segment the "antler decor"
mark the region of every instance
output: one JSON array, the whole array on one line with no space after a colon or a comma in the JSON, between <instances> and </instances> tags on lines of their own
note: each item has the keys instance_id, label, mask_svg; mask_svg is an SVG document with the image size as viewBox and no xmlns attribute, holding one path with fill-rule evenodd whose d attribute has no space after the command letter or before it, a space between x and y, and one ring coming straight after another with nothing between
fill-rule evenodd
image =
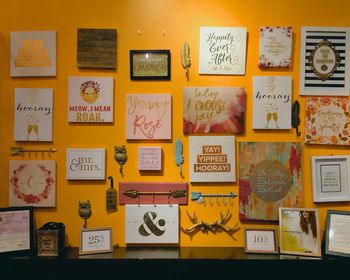
<instances>
[{"instance_id":1,"label":"antler decor","mask_svg":"<svg viewBox=\"0 0 350 280\"><path fill-rule=\"evenodd\" d=\"M225 225L227 221L231 218L231 213L229 209L224 217L220 211L220 220L217 221L212 223L208 223L203 221L199 222L198 221L197 217L194 212L193 218L190 216L187 210L186 211L188 216L190 220L194 225L189 228L183 228L181 227L184 232L188 234L194 234L198 232L198 231L202 231L204 233L211 232L215 233L224 231L230 235L231 235L240 229L239 225L238 227L238 221L233 227L229 227Z\"/></svg>"}]
</instances>

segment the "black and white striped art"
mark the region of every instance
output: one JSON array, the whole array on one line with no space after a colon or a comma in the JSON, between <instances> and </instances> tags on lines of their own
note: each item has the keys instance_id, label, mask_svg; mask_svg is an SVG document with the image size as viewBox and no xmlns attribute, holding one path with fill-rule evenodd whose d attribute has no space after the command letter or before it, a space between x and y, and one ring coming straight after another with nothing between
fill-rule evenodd
<instances>
[{"instance_id":1,"label":"black and white striped art","mask_svg":"<svg viewBox=\"0 0 350 280\"><path fill-rule=\"evenodd\" d=\"M300 62L301 66L300 77L300 95L344 96L349 96L349 45L348 41L350 28L314 27L302 27L301 32L301 43Z\"/></svg>"}]
</instances>

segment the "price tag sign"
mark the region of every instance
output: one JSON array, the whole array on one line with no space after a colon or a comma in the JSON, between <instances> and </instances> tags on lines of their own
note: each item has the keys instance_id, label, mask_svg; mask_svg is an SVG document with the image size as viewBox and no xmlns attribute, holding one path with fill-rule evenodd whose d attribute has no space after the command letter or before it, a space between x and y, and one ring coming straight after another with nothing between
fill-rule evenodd
<instances>
[{"instance_id":1,"label":"price tag sign","mask_svg":"<svg viewBox=\"0 0 350 280\"><path fill-rule=\"evenodd\" d=\"M111 252L113 251L112 238L112 229L110 228L97 228L93 229L81 229L80 240L79 255L90 254L102 253Z\"/></svg>"},{"instance_id":2,"label":"price tag sign","mask_svg":"<svg viewBox=\"0 0 350 280\"><path fill-rule=\"evenodd\" d=\"M248 253L270 253L274 254L278 253L276 234L276 230L274 229L245 229L245 252Z\"/></svg>"}]
</instances>

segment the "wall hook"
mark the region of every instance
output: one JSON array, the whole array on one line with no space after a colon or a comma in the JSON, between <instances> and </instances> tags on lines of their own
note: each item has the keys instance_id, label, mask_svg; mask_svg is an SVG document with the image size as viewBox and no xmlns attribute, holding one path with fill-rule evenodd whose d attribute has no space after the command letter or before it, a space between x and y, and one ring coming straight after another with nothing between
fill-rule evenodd
<instances>
[{"instance_id":1,"label":"wall hook","mask_svg":"<svg viewBox=\"0 0 350 280\"><path fill-rule=\"evenodd\" d=\"M10 147L11 156L12 155L19 155L24 153L25 152L30 152L28 153L35 152L47 152L52 153L57 152L57 149L53 148L45 149L25 149L22 147Z\"/></svg>"},{"instance_id":2,"label":"wall hook","mask_svg":"<svg viewBox=\"0 0 350 280\"><path fill-rule=\"evenodd\" d=\"M292 117L291 115L292 121L292 127L295 128L296 128L296 134L298 138L301 134L300 130L299 132L300 119L299 115L300 111L300 105L298 101L299 100L295 100L292 106Z\"/></svg>"}]
</instances>

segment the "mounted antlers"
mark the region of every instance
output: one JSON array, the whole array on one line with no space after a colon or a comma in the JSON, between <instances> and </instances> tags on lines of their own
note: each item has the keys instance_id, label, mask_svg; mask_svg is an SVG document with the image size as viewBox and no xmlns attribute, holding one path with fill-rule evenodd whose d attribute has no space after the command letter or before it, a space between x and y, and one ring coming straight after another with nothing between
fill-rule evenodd
<instances>
[{"instance_id":1,"label":"mounted antlers","mask_svg":"<svg viewBox=\"0 0 350 280\"><path fill-rule=\"evenodd\" d=\"M192 227L183 229L186 233L191 233L199 230L203 232L207 232L209 231L214 233L217 232L224 231L230 234L231 234L239 230L238 221L235 226L231 227L228 227L224 224L230 219L231 215L230 209L224 217L220 211L220 220L217 221L212 223L207 223L202 221L198 223L197 217L194 212L193 218L190 216L187 210L186 211L188 216L190 220L194 225Z\"/></svg>"}]
</instances>

